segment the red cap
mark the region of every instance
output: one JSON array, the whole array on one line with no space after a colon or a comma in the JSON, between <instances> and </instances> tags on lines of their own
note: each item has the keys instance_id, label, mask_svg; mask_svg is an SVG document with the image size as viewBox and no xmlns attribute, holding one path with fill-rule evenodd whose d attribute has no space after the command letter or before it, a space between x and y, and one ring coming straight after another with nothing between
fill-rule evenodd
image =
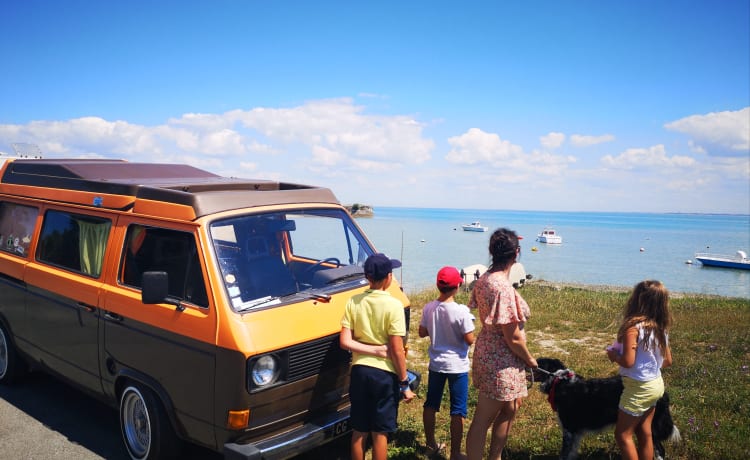
<instances>
[{"instance_id":1,"label":"red cap","mask_svg":"<svg viewBox=\"0 0 750 460\"><path fill-rule=\"evenodd\" d=\"M460 286L464 282L458 270L453 267L447 266L440 269L437 275L437 287L456 287Z\"/></svg>"}]
</instances>

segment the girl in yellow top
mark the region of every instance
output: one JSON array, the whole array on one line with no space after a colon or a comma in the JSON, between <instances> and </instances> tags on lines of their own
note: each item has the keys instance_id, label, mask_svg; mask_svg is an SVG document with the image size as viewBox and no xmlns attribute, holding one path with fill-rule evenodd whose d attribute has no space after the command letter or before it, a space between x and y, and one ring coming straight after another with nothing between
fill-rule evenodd
<instances>
[{"instance_id":1,"label":"girl in yellow top","mask_svg":"<svg viewBox=\"0 0 750 460\"><path fill-rule=\"evenodd\" d=\"M625 307L624 319L619 329L616 342L607 349L608 358L621 366L619 372L622 377L624 389L620 399L618 416L615 428L615 438L624 460L638 459L643 460L653 460L654 452L651 428L656 402L664 394L664 385L660 369L672 365L672 356L668 341L668 332L672 322L669 306L669 293L661 282L652 280L645 280L636 285ZM634 433L639 443L637 451L633 440Z\"/></svg>"}]
</instances>

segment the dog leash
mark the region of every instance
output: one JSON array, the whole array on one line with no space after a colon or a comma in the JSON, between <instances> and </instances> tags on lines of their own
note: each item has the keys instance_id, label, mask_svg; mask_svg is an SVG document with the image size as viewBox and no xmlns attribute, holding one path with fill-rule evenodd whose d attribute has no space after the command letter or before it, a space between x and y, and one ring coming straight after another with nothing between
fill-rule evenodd
<instances>
[{"instance_id":1,"label":"dog leash","mask_svg":"<svg viewBox=\"0 0 750 460\"><path fill-rule=\"evenodd\" d=\"M553 373L539 367L533 368L529 367L525 368L528 369L530 374L530 385L526 388L529 389L533 388L533 386L535 382L534 375L534 370L538 370L548 375L554 375Z\"/></svg>"}]
</instances>

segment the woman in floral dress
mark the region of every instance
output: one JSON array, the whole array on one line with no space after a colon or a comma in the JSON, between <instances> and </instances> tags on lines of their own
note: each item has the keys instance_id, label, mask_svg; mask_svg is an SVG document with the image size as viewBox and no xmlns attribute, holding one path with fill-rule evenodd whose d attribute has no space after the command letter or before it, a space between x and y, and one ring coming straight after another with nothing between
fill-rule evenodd
<instances>
[{"instance_id":1,"label":"woman in floral dress","mask_svg":"<svg viewBox=\"0 0 750 460\"><path fill-rule=\"evenodd\" d=\"M492 426L492 436L488 459L500 460L512 423L524 397L528 395L525 373L525 367L535 368L538 364L527 348L524 325L530 315L528 304L518 293L509 280L510 270L520 254L519 238L514 231L502 228L495 231L490 238L489 249L492 259L489 269L474 285L469 306L478 310L482 326L476 341L473 357L472 374L473 384L478 391L478 400L475 411L467 436L467 452L469 460L481 460L485 450L485 440L488 429Z\"/></svg>"}]
</instances>

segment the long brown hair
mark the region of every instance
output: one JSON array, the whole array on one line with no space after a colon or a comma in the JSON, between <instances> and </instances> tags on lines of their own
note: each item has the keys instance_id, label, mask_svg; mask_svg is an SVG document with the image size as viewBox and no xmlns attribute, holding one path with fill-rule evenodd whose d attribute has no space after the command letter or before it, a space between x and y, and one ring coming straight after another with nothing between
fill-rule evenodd
<instances>
[{"instance_id":1,"label":"long brown hair","mask_svg":"<svg viewBox=\"0 0 750 460\"><path fill-rule=\"evenodd\" d=\"M491 264L488 270L492 272L503 270L515 263L517 257L519 245L519 239L517 235L514 231L504 228L499 228L493 232L490 238L489 245L489 252L492 259Z\"/></svg>"},{"instance_id":2,"label":"long brown hair","mask_svg":"<svg viewBox=\"0 0 750 460\"><path fill-rule=\"evenodd\" d=\"M661 282L656 280L646 280L638 283L634 288L625 306L622 324L619 329L617 337L619 342L623 341L626 331L640 323L646 333L654 333L659 347L663 354L668 343L666 338L672 323L672 318L669 308L669 292Z\"/></svg>"}]
</instances>

